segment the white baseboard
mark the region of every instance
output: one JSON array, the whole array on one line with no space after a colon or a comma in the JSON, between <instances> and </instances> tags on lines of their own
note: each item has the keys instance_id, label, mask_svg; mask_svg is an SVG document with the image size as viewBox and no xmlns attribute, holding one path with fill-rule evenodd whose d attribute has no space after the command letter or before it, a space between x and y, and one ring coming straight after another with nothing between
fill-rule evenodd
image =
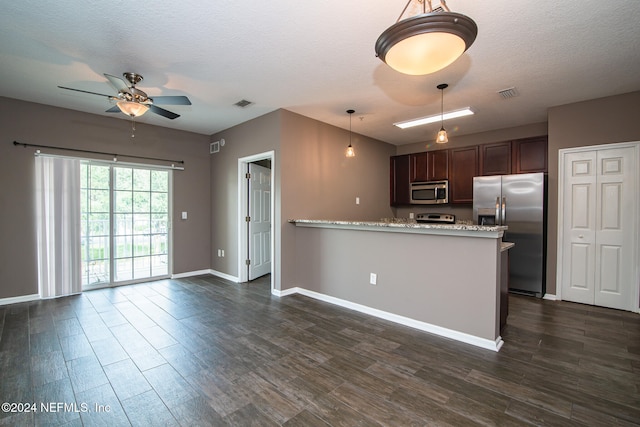
<instances>
[{"instance_id":1,"label":"white baseboard","mask_svg":"<svg viewBox=\"0 0 640 427\"><path fill-rule=\"evenodd\" d=\"M235 283L240 283L240 281L239 277L234 276L224 273L211 269L207 271L209 272L209 274L231 281Z\"/></svg>"},{"instance_id":2,"label":"white baseboard","mask_svg":"<svg viewBox=\"0 0 640 427\"><path fill-rule=\"evenodd\" d=\"M174 274L171 275L171 279L175 279L186 278L200 275L211 274L211 270L210 269L206 269L204 270L200 270L196 271L186 272Z\"/></svg>"},{"instance_id":3,"label":"white baseboard","mask_svg":"<svg viewBox=\"0 0 640 427\"><path fill-rule=\"evenodd\" d=\"M172 274L171 277L172 279L176 279L192 277L201 275L205 275L209 274L231 281L235 283L239 283L239 278L235 276L230 275L210 269L206 269L200 270L195 271Z\"/></svg>"},{"instance_id":4,"label":"white baseboard","mask_svg":"<svg viewBox=\"0 0 640 427\"><path fill-rule=\"evenodd\" d=\"M557 296L554 294L545 293L545 296L544 294L543 299L547 300L551 300L554 301L558 300Z\"/></svg>"},{"instance_id":5,"label":"white baseboard","mask_svg":"<svg viewBox=\"0 0 640 427\"><path fill-rule=\"evenodd\" d=\"M430 333L490 350L498 352L504 343L500 336L494 341L431 324L370 307L302 288L294 287L284 291L272 290L272 294L279 296L284 296L291 295L296 293L353 310L389 321L407 326Z\"/></svg>"},{"instance_id":6,"label":"white baseboard","mask_svg":"<svg viewBox=\"0 0 640 427\"><path fill-rule=\"evenodd\" d=\"M21 303L34 301L40 299L40 295L38 294L30 294L32 295L27 295L15 297L12 297L0 299L0 306L5 305Z\"/></svg>"}]
</instances>

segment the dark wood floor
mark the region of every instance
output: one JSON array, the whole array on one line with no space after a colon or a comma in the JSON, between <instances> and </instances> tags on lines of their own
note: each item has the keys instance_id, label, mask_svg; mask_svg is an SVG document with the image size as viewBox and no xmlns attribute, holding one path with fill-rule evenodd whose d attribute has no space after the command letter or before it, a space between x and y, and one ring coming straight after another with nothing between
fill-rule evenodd
<instances>
[{"instance_id":1,"label":"dark wood floor","mask_svg":"<svg viewBox=\"0 0 640 427\"><path fill-rule=\"evenodd\" d=\"M640 423L640 315L563 302L543 301L521 296L510 296L510 315L504 335L505 345L499 353L479 349L300 296L271 297L267 280L239 285L209 276L196 277L86 292L80 296L0 307L0 402L28 403L36 406L12 407L21 413L0 412L0 425L184 425L387 426L430 425L558 425L636 425Z\"/></svg>"}]
</instances>

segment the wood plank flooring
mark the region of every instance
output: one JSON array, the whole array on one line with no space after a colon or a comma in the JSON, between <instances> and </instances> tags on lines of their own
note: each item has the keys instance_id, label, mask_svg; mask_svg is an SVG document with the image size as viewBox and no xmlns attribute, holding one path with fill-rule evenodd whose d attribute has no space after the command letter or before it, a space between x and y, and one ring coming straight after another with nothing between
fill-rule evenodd
<instances>
[{"instance_id":1,"label":"wood plank flooring","mask_svg":"<svg viewBox=\"0 0 640 427\"><path fill-rule=\"evenodd\" d=\"M0 425L219 426L383 426L470 425L621 426L640 425L640 318L638 314L511 295L509 323L503 332L505 343L499 354L459 343L297 295L280 298L270 296L269 277L247 284L234 284L208 275L194 278L162 281L86 292L78 296L0 307L0 402L36 404L17 412L0 411Z\"/></svg>"}]
</instances>

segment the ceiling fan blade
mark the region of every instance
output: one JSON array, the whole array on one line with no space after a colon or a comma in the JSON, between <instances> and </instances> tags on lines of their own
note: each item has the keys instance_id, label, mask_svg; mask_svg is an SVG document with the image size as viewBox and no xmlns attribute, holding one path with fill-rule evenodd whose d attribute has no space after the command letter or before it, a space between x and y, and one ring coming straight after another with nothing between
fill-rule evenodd
<instances>
[{"instance_id":1,"label":"ceiling fan blade","mask_svg":"<svg viewBox=\"0 0 640 427\"><path fill-rule=\"evenodd\" d=\"M107 98L112 99L117 98L113 96L89 91L72 88L61 86L57 86L62 89L80 92L90 94L107 97Z\"/></svg>"},{"instance_id":2,"label":"ceiling fan blade","mask_svg":"<svg viewBox=\"0 0 640 427\"><path fill-rule=\"evenodd\" d=\"M178 117L180 117L180 115L156 106L152 104L148 105L150 110L155 113L157 114L165 117L172 120Z\"/></svg>"},{"instance_id":3,"label":"ceiling fan blade","mask_svg":"<svg viewBox=\"0 0 640 427\"><path fill-rule=\"evenodd\" d=\"M158 104L167 105L192 105L192 104L188 97L184 96L156 96L151 98L154 103Z\"/></svg>"},{"instance_id":4,"label":"ceiling fan blade","mask_svg":"<svg viewBox=\"0 0 640 427\"><path fill-rule=\"evenodd\" d=\"M120 108L116 105L105 111L105 112L110 113L119 113L121 112Z\"/></svg>"},{"instance_id":5,"label":"ceiling fan blade","mask_svg":"<svg viewBox=\"0 0 640 427\"><path fill-rule=\"evenodd\" d=\"M104 74L104 75L109 81L114 88L119 92L129 92L129 87L126 83L125 81L118 77L105 73Z\"/></svg>"}]
</instances>

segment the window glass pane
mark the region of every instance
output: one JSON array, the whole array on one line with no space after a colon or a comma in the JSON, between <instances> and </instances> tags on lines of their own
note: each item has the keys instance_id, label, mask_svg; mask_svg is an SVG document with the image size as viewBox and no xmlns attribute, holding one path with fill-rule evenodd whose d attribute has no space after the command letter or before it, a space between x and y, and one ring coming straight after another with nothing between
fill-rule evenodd
<instances>
[{"instance_id":1,"label":"window glass pane","mask_svg":"<svg viewBox=\"0 0 640 427\"><path fill-rule=\"evenodd\" d=\"M96 189L109 189L109 166L95 165L90 165L90 179L89 183L91 188Z\"/></svg>"},{"instance_id":2,"label":"window glass pane","mask_svg":"<svg viewBox=\"0 0 640 427\"><path fill-rule=\"evenodd\" d=\"M150 236L145 234L146 235L137 235L133 236L133 241L134 245L133 254L135 256L143 256L150 255Z\"/></svg>"},{"instance_id":3,"label":"window glass pane","mask_svg":"<svg viewBox=\"0 0 640 427\"><path fill-rule=\"evenodd\" d=\"M168 214L160 214L154 213L156 214L152 214L151 230L150 230L152 234L164 233L168 233Z\"/></svg>"},{"instance_id":4,"label":"window glass pane","mask_svg":"<svg viewBox=\"0 0 640 427\"><path fill-rule=\"evenodd\" d=\"M83 280L83 285L89 285L109 282L109 264L108 260L95 260L86 263L86 271Z\"/></svg>"},{"instance_id":5,"label":"window glass pane","mask_svg":"<svg viewBox=\"0 0 640 427\"><path fill-rule=\"evenodd\" d=\"M168 192L168 171L151 171L151 191L158 192Z\"/></svg>"},{"instance_id":6,"label":"window glass pane","mask_svg":"<svg viewBox=\"0 0 640 427\"><path fill-rule=\"evenodd\" d=\"M133 214L133 234L148 234L150 226L150 214Z\"/></svg>"},{"instance_id":7,"label":"window glass pane","mask_svg":"<svg viewBox=\"0 0 640 427\"><path fill-rule=\"evenodd\" d=\"M119 236L114 238L114 258L121 258L130 257L133 255L132 246L133 239L132 236Z\"/></svg>"},{"instance_id":8,"label":"window glass pane","mask_svg":"<svg viewBox=\"0 0 640 427\"><path fill-rule=\"evenodd\" d=\"M140 169L135 169L133 172L133 189L139 191L150 191L150 170Z\"/></svg>"},{"instance_id":9,"label":"window glass pane","mask_svg":"<svg viewBox=\"0 0 640 427\"><path fill-rule=\"evenodd\" d=\"M151 212L168 212L168 193L151 193Z\"/></svg>"},{"instance_id":10,"label":"window glass pane","mask_svg":"<svg viewBox=\"0 0 640 427\"><path fill-rule=\"evenodd\" d=\"M114 211L119 213L124 212L132 212L133 208L133 193L130 191L114 191Z\"/></svg>"},{"instance_id":11,"label":"window glass pane","mask_svg":"<svg viewBox=\"0 0 640 427\"><path fill-rule=\"evenodd\" d=\"M168 236L165 234L161 234L157 235L151 235L151 254L156 255L163 254L167 254L168 248L167 240Z\"/></svg>"},{"instance_id":12,"label":"window glass pane","mask_svg":"<svg viewBox=\"0 0 640 427\"><path fill-rule=\"evenodd\" d=\"M113 215L114 219L114 233L116 236L129 235L133 234L133 215L129 213L117 213Z\"/></svg>"},{"instance_id":13,"label":"window glass pane","mask_svg":"<svg viewBox=\"0 0 640 427\"><path fill-rule=\"evenodd\" d=\"M133 272L132 267L133 265L132 258L125 258L123 259L118 259L114 260L114 277L115 275L114 281L119 282L133 279Z\"/></svg>"},{"instance_id":14,"label":"window glass pane","mask_svg":"<svg viewBox=\"0 0 640 427\"><path fill-rule=\"evenodd\" d=\"M167 257L168 256L164 255L151 256L151 272L152 276L157 276L164 275L168 274L168 268Z\"/></svg>"},{"instance_id":15,"label":"window glass pane","mask_svg":"<svg viewBox=\"0 0 640 427\"><path fill-rule=\"evenodd\" d=\"M87 231L88 229L87 236L109 236L109 213L88 213Z\"/></svg>"},{"instance_id":16,"label":"window glass pane","mask_svg":"<svg viewBox=\"0 0 640 427\"><path fill-rule=\"evenodd\" d=\"M126 168L114 167L114 188L117 190L132 190L133 180L133 172L131 168Z\"/></svg>"},{"instance_id":17,"label":"window glass pane","mask_svg":"<svg viewBox=\"0 0 640 427\"><path fill-rule=\"evenodd\" d=\"M109 199L110 197L110 192L108 189L104 190L100 190L90 189L89 192L89 210L93 212L108 212L110 211L109 207L110 203Z\"/></svg>"},{"instance_id":18,"label":"window glass pane","mask_svg":"<svg viewBox=\"0 0 640 427\"><path fill-rule=\"evenodd\" d=\"M150 193L146 192L134 191L133 194L133 211L136 212L147 212L147 213L151 211L150 204Z\"/></svg>"},{"instance_id":19,"label":"window glass pane","mask_svg":"<svg viewBox=\"0 0 640 427\"><path fill-rule=\"evenodd\" d=\"M146 256L144 257L136 257L133 259L134 271L133 270L134 279L147 277L151 277L151 257Z\"/></svg>"}]
</instances>

